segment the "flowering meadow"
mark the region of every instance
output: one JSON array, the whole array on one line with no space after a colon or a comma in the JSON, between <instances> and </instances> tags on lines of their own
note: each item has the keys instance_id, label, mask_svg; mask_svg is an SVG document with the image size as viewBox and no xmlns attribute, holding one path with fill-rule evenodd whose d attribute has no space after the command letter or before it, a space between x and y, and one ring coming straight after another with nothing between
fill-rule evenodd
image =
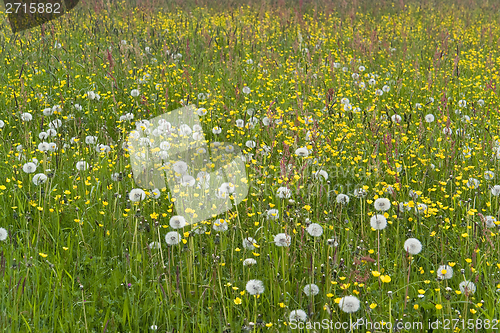
<instances>
[{"instance_id":1,"label":"flowering meadow","mask_svg":"<svg viewBox=\"0 0 500 333\"><path fill-rule=\"evenodd\" d=\"M352 332L489 332L500 329L500 206L500 124L499 120L500 2L463 0L378 2L364 1L221 1L138 1L82 1L73 11L40 27L13 34L3 11L0 32L0 332L337 332L336 323L364 321L373 326L350 327ZM157 171L170 173L176 187L137 181L131 137L155 154ZM208 180L216 160L214 151L222 147L241 161L245 172L219 186ZM206 144L207 168L194 171L187 161L175 161L173 141L185 138ZM153 125L151 119L188 107L200 124L163 122ZM209 199L186 205L176 205L186 189L198 190ZM200 212L211 212L200 222Z\"/></svg>"}]
</instances>

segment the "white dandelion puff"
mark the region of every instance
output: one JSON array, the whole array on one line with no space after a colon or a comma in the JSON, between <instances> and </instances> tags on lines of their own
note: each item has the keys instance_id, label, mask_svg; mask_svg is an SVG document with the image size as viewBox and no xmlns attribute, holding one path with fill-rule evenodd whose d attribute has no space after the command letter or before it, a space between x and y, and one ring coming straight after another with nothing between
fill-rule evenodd
<instances>
[{"instance_id":1,"label":"white dandelion puff","mask_svg":"<svg viewBox=\"0 0 500 333\"><path fill-rule=\"evenodd\" d=\"M406 240L404 244L404 249L410 254L415 255L421 252L422 248L422 244L421 243L418 239L414 238L410 238Z\"/></svg>"},{"instance_id":2,"label":"white dandelion puff","mask_svg":"<svg viewBox=\"0 0 500 333\"><path fill-rule=\"evenodd\" d=\"M22 121L28 122L32 120L32 115L30 113L26 112L24 113L22 113L20 117Z\"/></svg>"},{"instance_id":3,"label":"white dandelion puff","mask_svg":"<svg viewBox=\"0 0 500 333\"><path fill-rule=\"evenodd\" d=\"M318 237L322 235L323 233L323 227L320 225L316 223L311 223L306 229L306 230L309 234L310 235L314 237Z\"/></svg>"},{"instance_id":4,"label":"white dandelion puff","mask_svg":"<svg viewBox=\"0 0 500 333\"><path fill-rule=\"evenodd\" d=\"M145 191L139 188L135 188L137 189L132 189L129 193L129 197L130 201L135 202L141 201L145 199L146 198L146 194Z\"/></svg>"},{"instance_id":5,"label":"white dandelion puff","mask_svg":"<svg viewBox=\"0 0 500 333\"><path fill-rule=\"evenodd\" d=\"M350 104L350 100L348 98L344 97L345 98L342 98L340 102L342 103L340 104L347 105L345 104Z\"/></svg>"},{"instance_id":6,"label":"white dandelion puff","mask_svg":"<svg viewBox=\"0 0 500 333\"><path fill-rule=\"evenodd\" d=\"M373 229L377 230L381 230L387 227L387 219L382 215L373 215L370 220L370 224Z\"/></svg>"},{"instance_id":7,"label":"white dandelion puff","mask_svg":"<svg viewBox=\"0 0 500 333\"><path fill-rule=\"evenodd\" d=\"M237 120L236 121L236 126L239 128L243 128L245 124L243 119L239 119Z\"/></svg>"},{"instance_id":8,"label":"white dandelion puff","mask_svg":"<svg viewBox=\"0 0 500 333\"><path fill-rule=\"evenodd\" d=\"M452 129L448 127L444 127L443 130L443 134L446 135L451 135L453 133Z\"/></svg>"},{"instance_id":9,"label":"white dandelion puff","mask_svg":"<svg viewBox=\"0 0 500 333\"><path fill-rule=\"evenodd\" d=\"M37 167L35 163L31 162L30 162L23 164L23 171L28 174L33 173L35 172Z\"/></svg>"},{"instance_id":10,"label":"white dandelion puff","mask_svg":"<svg viewBox=\"0 0 500 333\"><path fill-rule=\"evenodd\" d=\"M56 119L52 120L49 124L49 127L52 128L56 129L62 126L62 122L61 119Z\"/></svg>"},{"instance_id":11,"label":"white dandelion puff","mask_svg":"<svg viewBox=\"0 0 500 333\"><path fill-rule=\"evenodd\" d=\"M39 174L34 175L32 181L34 184L38 186L39 185L45 183L48 178L45 174L41 173L37 173Z\"/></svg>"},{"instance_id":12,"label":"white dandelion puff","mask_svg":"<svg viewBox=\"0 0 500 333\"><path fill-rule=\"evenodd\" d=\"M410 207L408 202L400 202L398 205L399 211L402 212L410 211L411 209L411 207Z\"/></svg>"},{"instance_id":13,"label":"white dandelion puff","mask_svg":"<svg viewBox=\"0 0 500 333\"><path fill-rule=\"evenodd\" d=\"M256 260L252 258L248 258L243 261L243 266L252 266L258 263L257 262Z\"/></svg>"},{"instance_id":14,"label":"white dandelion puff","mask_svg":"<svg viewBox=\"0 0 500 333\"><path fill-rule=\"evenodd\" d=\"M494 172L487 170L489 171L485 171L484 174L484 178L487 180L491 180L495 177L495 173L492 173Z\"/></svg>"},{"instance_id":15,"label":"white dandelion puff","mask_svg":"<svg viewBox=\"0 0 500 333\"><path fill-rule=\"evenodd\" d=\"M462 293L467 296L469 296L475 293L476 291L476 286L473 282L469 281L463 281L459 284L459 288Z\"/></svg>"},{"instance_id":16,"label":"white dandelion puff","mask_svg":"<svg viewBox=\"0 0 500 333\"><path fill-rule=\"evenodd\" d=\"M426 204L420 203L415 207L415 211L417 214L421 214L426 212L428 208L428 206Z\"/></svg>"},{"instance_id":17,"label":"white dandelion puff","mask_svg":"<svg viewBox=\"0 0 500 333\"><path fill-rule=\"evenodd\" d=\"M295 152L296 155L300 157L305 157L309 156L309 152L307 148L305 147L300 147L302 148L298 148Z\"/></svg>"},{"instance_id":18,"label":"white dandelion puff","mask_svg":"<svg viewBox=\"0 0 500 333\"><path fill-rule=\"evenodd\" d=\"M179 174L183 175L187 172L188 166L186 162L182 161L178 161L174 163L172 167L175 172Z\"/></svg>"},{"instance_id":19,"label":"white dandelion puff","mask_svg":"<svg viewBox=\"0 0 500 333\"><path fill-rule=\"evenodd\" d=\"M207 114L207 110L204 108L198 108L196 112L199 116L203 116Z\"/></svg>"},{"instance_id":20,"label":"white dandelion puff","mask_svg":"<svg viewBox=\"0 0 500 333\"><path fill-rule=\"evenodd\" d=\"M186 220L183 216L177 215L170 217L169 225L174 229L177 229L185 227L187 225Z\"/></svg>"},{"instance_id":21,"label":"white dandelion puff","mask_svg":"<svg viewBox=\"0 0 500 333\"><path fill-rule=\"evenodd\" d=\"M450 279L453 275L453 270L451 266L447 265L440 265L437 271L437 277L442 280L445 279Z\"/></svg>"},{"instance_id":22,"label":"white dandelion puff","mask_svg":"<svg viewBox=\"0 0 500 333\"><path fill-rule=\"evenodd\" d=\"M367 195L367 191L364 188L360 187L361 188L356 188L354 191L354 196L358 198L362 198L366 196Z\"/></svg>"},{"instance_id":23,"label":"white dandelion puff","mask_svg":"<svg viewBox=\"0 0 500 333\"><path fill-rule=\"evenodd\" d=\"M289 319L290 322L295 322L300 321L305 322L307 319L307 315L305 311L300 309L296 310L294 310L290 312Z\"/></svg>"},{"instance_id":24,"label":"white dandelion puff","mask_svg":"<svg viewBox=\"0 0 500 333\"><path fill-rule=\"evenodd\" d=\"M389 199L385 198L379 198L375 200L374 204L374 208L379 211L386 211L390 209L391 205L391 203Z\"/></svg>"},{"instance_id":25,"label":"white dandelion puff","mask_svg":"<svg viewBox=\"0 0 500 333\"><path fill-rule=\"evenodd\" d=\"M57 135L57 131L54 129L50 128L45 132L49 135L47 136L54 137Z\"/></svg>"},{"instance_id":26,"label":"white dandelion puff","mask_svg":"<svg viewBox=\"0 0 500 333\"><path fill-rule=\"evenodd\" d=\"M76 168L78 171L82 171L87 170L89 166L87 162L83 160L76 162Z\"/></svg>"},{"instance_id":27,"label":"white dandelion puff","mask_svg":"<svg viewBox=\"0 0 500 333\"><path fill-rule=\"evenodd\" d=\"M320 178L320 175L324 180L328 180L329 176L327 172L324 170L319 170L314 173L314 177L316 178Z\"/></svg>"},{"instance_id":28,"label":"white dandelion puff","mask_svg":"<svg viewBox=\"0 0 500 333\"><path fill-rule=\"evenodd\" d=\"M160 197L161 193L159 189L155 188L156 189L151 190L150 195L150 197L154 199L158 199Z\"/></svg>"},{"instance_id":29,"label":"white dandelion puff","mask_svg":"<svg viewBox=\"0 0 500 333\"><path fill-rule=\"evenodd\" d=\"M495 217L493 216L487 215L489 216L485 216L485 223L488 228L492 228L496 226L496 224L495 222L497 221Z\"/></svg>"},{"instance_id":30,"label":"white dandelion puff","mask_svg":"<svg viewBox=\"0 0 500 333\"><path fill-rule=\"evenodd\" d=\"M276 246L283 247L287 247L291 245L291 236L284 233L280 233L274 236L274 242Z\"/></svg>"},{"instance_id":31,"label":"white dandelion puff","mask_svg":"<svg viewBox=\"0 0 500 333\"><path fill-rule=\"evenodd\" d=\"M196 181L196 180L193 176L189 175L183 175L181 179L180 184L185 187L192 187L195 185Z\"/></svg>"},{"instance_id":32,"label":"white dandelion puff","mask_svg":"<svg viewBox=\"0 0 500 333\"><path fill-rule=\"evenodd\" d=\"M213 229L219 232L223 232L227 231L229 227L228 228L228 223L223 219L218 219L214 221L213 225Z\"/></svg>"},{"instance_id":33,"label":"white dandelion puff","mask_svg":"<svg viewBox=\"0 0 500 333\"><path fill-rule=\"evenodd\" d=\"M86 144L96 144L97 142L97 137L95 136L86 136L85 140Z\"/></svg>"},{"instance_id":34,"label":"white dandelion puff","mask_svg":"<svg viewBox=\"0 0 500 333\"><path fill-rule=\"evenodd\" d=\"M46 142L41 142L38 146L38 150L41 152L45 152L49 150L50 149L50 145Z\"/></svg>"},{"instance_id":35,"label":"white dandelion puff","mask_svg":"<svg viewBox=\"0 0 500 333\"><path fill-rule=\"evenodd\" d=\"M254 244L256 244L256 240L250 237L246 237L248 238L243 239L243 248L244 248L248 250L254 250L255 248Z\"/></svg>"},{"instance_id":36,"label":"white dandelion puff","mask_svg":"<svg viewBox=\"0 0 500 333\"><path fill-rule=\"evenodd\" d=\"M150 243L149 242L148 246L151 250L155 250L160 249L161 245L159 242L154 241Z\"/></svg>"},{"instance_id":37,"label":"white dandelion puff","mask_svg":"<svg viewBox=\"0 0 500 333\"><path fill-rule=\"evenodd\" d=\"M402 117L396 114L392 116L391 115L391 119L393 122L400 123L402 119Z\"/></svg>"},{"instance_id":38,"label":"white dandelion puff","mask_svg":"<svg viewBox=\"0 0 500 333\"><path fill-rule=\"evenodd\" d=\"M359 310L360 306L360 302L358 298L354 296L346 296L340 299L339 306L341 310L347 313L353 313Z\"/></svg>"},{"instance_id":39,"label":"white dandelion puff","mask_svg":"<svg viewBox=\"0 0 500 333\"><path fill-rule=\"evenodd\" d=\"M330 239L328 239L327 242L328 245L333 247L337 247L339 245L337 240L334 238Z\"/></svg>"},{"instance_id":40,"label":"white dandelion puff","mask_svg":"<svg viewBox=\"0 0 500 333\"><path fill-rule=\"evenodd\" d=\"M265 290L263 282L261 280L253 279L251 280L249 280L246 285L246 291L251 295L255 295L262 294L264 291Z\"/></svg>"},{"instance_id":41,"label":"white dandelion puff","mask_svg":"<svg viewBox=\"0 0 500 333\"><path fill-rule=\"evenodd\" d=\"M491 188L491 192L493 196L499 196L500 194L500 185L495 185Z\"/></svg>"},{"instance_id":42,"label":"white dandelion puff","mask_svg":"<svg viewBox=\"0 0 500 333\"><path fill-rule=\"evenodd\" d=\"M319 287L315 284L307 284L303 289L304 293L308 296L313 296L318 294L319 292Z\"/></svg>"},{"instance_id":43,"label":"white dandelion puff","mask_svg":"<svg viewBox=\"0 0 500 333\"><path fill-rule=\"evenodd\" d=\"M247 146L245 147L251 148L255 148L256 146L256 142L252 140L247 140L249 141L246 141L245 145Z\"/></svg>"},{"instance_id":44,"label":"white dandelion puff","mask_svg":"<svg viewBox=\"0 0 500 333\"><path fill-rule=\"evenodd\" d=\"M341 193L342 194L338 194L336 198L336 202L340 204L344 205L348 204L350 200L349 196Z\"/></svg>"},{"instance_id":45,"label":"white dandelion puff","mask_svg":"<svg viewBox=\"0 0 500 333\"><path fill-rule=\"evenodd\" d=\"M5 241L8 237L8 233L6 229L1 227L0 228L0 241Z\"/></svg>"},{"instance_id":46,"label":"white dandelion puff","mask_svg":"<svg viewBox=\"0 0 500 333\"><path fill-rule=\"evenodd\" d=\"M271 209L267 211L267 218L272 220L276 220L278 219L280 215L279 216L279 211L276 209Z\"/></svg>"},{"instance_id":47,"label":"white dandelion puff","mask_svg":"<svg viewBox=\"0 0 500 333\"><path fill-rule=\"evenodd\" d=\"M171 231L165 235L165 240L168 245L174 245L178 244L181 240L181 235L177 232L175 231Z\"/></svg>"},{"instance_id":48,"label":"white dandelion puff","mask_svg":"<svg viewBox=\"0 0 500 333\"><path fill-rule=\"evenodd\" d=\"M435 119L434 115L431 114L427 114L425 117L425 121L428 123L432 123Z\"/></svg>"},{"instance_id":49,"label":"white dandelion puff","mask_svg":"<svg viewBox=\"0 0 500 333\"><path fill-rule=\"evenodd\" d=\"M466 184L466 185L468 188L472 188L477 189L479 187L480 183L478 179L473 178L469 178Z\"/></svg>"},{"instance_id":50,"label":"white dandelion puff","mask_svg":"<svg viewBox=\"0 0 500 333\"><path fill-rule=\"evenodd\" d=\"M277 191L277 197L281 199L287 199L291 197L291 195L292 191L289 188L285 187L279 187Z\"/></svg>"}]
</instances>

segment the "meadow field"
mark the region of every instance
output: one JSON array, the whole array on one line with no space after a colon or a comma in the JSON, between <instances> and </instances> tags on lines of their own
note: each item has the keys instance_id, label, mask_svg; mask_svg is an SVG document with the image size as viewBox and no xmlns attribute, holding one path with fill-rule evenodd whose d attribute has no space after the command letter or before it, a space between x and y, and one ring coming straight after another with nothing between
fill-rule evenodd
<instances>
[{"instance_id":1,"label":"meadow field","mask_svg":"<svg viewBox=\"0 0 500 333\"><path fill-rule=\"evenodd\" d=\"M493 332L500 329L500 181L499 176L500 154L500 2L490 1L255 1L84 1L63 17L13 35L2 6L0 36L0 331L5 332L454 332ZM192 138L211 150L237 148L244 171L236 180L214 188L206 179L206 170L197 173L176 161L169 141ZM161 172L171 172L180 185L174 188L137 182L131 139L141 137L143 146L157 154ZM181 209L176 203L189 188L202 189L210 200L227 200L230 207L192 224L201 212L192 207ZM194 111L190 118L201 120L197 125L163 123L154 129L150 120L180 109Z\"/></svg>"}]
</instances>

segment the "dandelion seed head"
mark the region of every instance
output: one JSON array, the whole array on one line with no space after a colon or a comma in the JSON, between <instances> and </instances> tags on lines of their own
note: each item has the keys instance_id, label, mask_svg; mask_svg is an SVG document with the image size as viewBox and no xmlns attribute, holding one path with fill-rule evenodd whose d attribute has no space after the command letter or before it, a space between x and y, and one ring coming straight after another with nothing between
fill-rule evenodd
<instances>
[{"instance_id":1,"label":"dandelion seed head","mask_svg":"<svg viewBox=\"0 0 500 333\"><path fill-rule=\"evenodd\" d=\"M6 229L1 227L0 228L0 241L5 241L8 237L8 233Z\"/></svg>"},{"instance_id":2,"label":"dandelion seed head","mask_svg":"<svg viewBox=\"0 0 500 333\"><path fill-rule=\"evenodd\" d=\"M344 205L348 204L350 200L349 196L341 193L337 195L336 200L337 203Z\"/></svg>"},{"instance_id":3,"label":"dandelion seed head","mask_svg":"<svg viewBox=\"0 0 500 333\"><path fill-rule=\"evenodd\" d=\"M309 296L313 296L318 294L319 292L319 287L315 284L309 284L305 286L303 290L306 295Z\"/></svg>"},{"instance_id":4,"label":"dandelion seed head","mask_svg":"<svg viewBox=\"0 0 500 333\"><path fill-rule=\"evenodd\" d=\"M428 123L432 123L435 119L434 115L431 114L427 114L425 117L425 121Z\"/></svg>"},{"instance_id":5,"label":"dandelion seed head","mask_svg":"<svg viewBox=\"0 0 500 333\"><path fill-rule=\"evenodd\" d=\"M453 269L451 266L447 265L440 265L437 271L437 277L442 280L445 279L450 279L453 275Z\"/></svg>"},{"instance_id":6,"label":"dandelion seed head","mask_svg":"<svg viewBox=\"0 0 500 333\"><path fill-rule=\"evenodd\" d=\"M254 250L255 248L254 244L256 244L256 240L250 237L246 237L248 238L243 239L243 248L244 248L248 250Z\"/></svg>"},{"instance_id":7,"label":"dandelion seed head","mask_svg":"<svg viewBox=\"0 0 500 333\"><path fill-rule=\"evenodd\" d=\"M257 262L255 259L251 258L248 258L243 261L243 266L252 266L258 263Z\"/></svg>"},{"instance_id":8,"label":"dandelion seed head","mask_svg":"<svg viewBox=\"0 0 500 333\"><path fill-rule=\"evenodd\" d=\"M499 196L500 194L500 185L495 185L491 188L491 192L493 196Z\"/></svg>"},{"instance_id":9,"label":"dandelion seed head","mask_svg":"<svg viewBox=\"0 0 500 333\"><path fill-rule=\"evenodd\" d=\"M375 200L374 204L374 208L379 211L386 211L390 209L391 205L391 203L389 199L385 198L379 198Z\"/></svg>"},{"instance_id":10,"label":"dandelion seed head","mask_svg":"<svg viewBox=\"0 0 500 333\"><path fill-rule=\"evenodd\" d=\"M378 215L373 215L370 219L370 224L373 229L378 230L383 230L387 225L387 219L382 215L376 214Z\"/></svg>"},{"instance_id":11,"label":"dandelion seed head","mask_svg":"<svg viewBox=\"0 0 500 333\"><path fill-rule=\"evenodd\" d=\"M170 217L169 225L174 229L177 229L185 227L187 225L186 220L183 216L177 215Z\"/></svg>"},{"instance_id":12,"label":"dandelion seed head","mask_svg":"<svg viewBox=\"0 0 500 333\"><path fill-rule=\"evenodd\" d=\"M35 172L37 167L35 163L31 162L30 162L23 164L23 171L28 174L33 173Z\"/></svg>"},{"instance_id":13,"label":"dandelion seed head","mask_svg":"<svg viewBox=\"0 0 500 333\"><path fill-rule=\"evenodd\" d=\"M309 151L306 147L303 147L296 149L295 154L300 157L305 157L309 156Z\"/></svg>"},{"instance_id":14,"label":"dandelion seed head","mask_svg":"<svg viewBox=\"0 0 500 333\"><path fill-rule=\"evenodd\" d=\"M275 209L269 209L267 212L267 218L271 220L276 220L278 219L280 215L279 214L279 210Z\"/></svg>"},{"instance_id":15,"label":"dandelion seed head","mask_svg":"<svg viewBox=\"0 0 500 333\"><path fill-rule=\"evenodd\" d=\"M146 198L146 194L145 191L139 188L135 188L137 189L132 189L129 193L129 197L130 201L134 202L138 202L143 200Z\"/></svg>"},{"instance_id":16,"label":"dandelion seed head","mask_svg":"<svg viewBox=\"0 0 500 333\"><path fill-rule=\"evenodd\" d=\"M286 247L290 246L291 242L291 236L284 233L280 233L276 235L275 234L274 241L275 245L281 247Z\"/></svg>"},{"instance_id":17,"label":"dandelion seed head","mask_svg":"<svg viewBox=\"0 0 500 333\"><path fill-rule=\"evenodd\" d=\"M459 288L462 293L467 296L470 296L476 292L476 286L473 282L469 281L463 281L459 284Z\"/></svg>"},{"instance_id":18,"label":"dandelion seed head","mask_svg":"<svg viewBox=\"0 0 500 333\"><path fill-rule=\"evenodd\" d=\"M76 168L78 171L82 171L87 170L89 165L88 164L86 161L81 160L76 163Z\"/></svg>"},{"instance_id":19,"label":"dandelion seed head","mask_svg":"<svg viewBox=\"0 0 500 333\"><path fill-rule=\"evenodd\" d=\"M277 197L281 199L287 199L291 197L291 190L289 188L285 187L279 187L277 191Z\"/></svg>"},{"instance_id":20,"label":"dandelion seed head","mask_svg":"<svg viewBox=\"0 0 500 333\"><path fill-rule=\"evenodd\" d=\"M181 236L178 232L174 231L170 231L172 232L168 232L165 236L165 240L168 245L174 245L178 244L181 240Z\"/></svg>"},{"instance_id":21,"label":"dandelion seed head","mask_svg":"<svg viewBox=\"0 0 500 333\"><path fill-rule=\"evenodd\" d=\"M32 182L37 186L41 184L45 183L48 178L45 174L41 173L37 173L39 174L34 175L32 181Z\"/></svg>"},{"instance_id":22,"label":"dandelion seed head","mask_svg":"<svg viewBox=\"0 0 500 333\"><path fill-rule=\"evenodd\" d=\"M317 223L311 223L306 229L306 230L309 234L310 235L314 237L318 237L322 235L323 233L323 227Z\"/></svg>"},{"instance_id":23,"label":"dandelion seed head","mask_svg":"<svg viewBox=\"0 0 500 333\"><path fill-rule=\"evenodd\" d=\"M226 221L223 219L216 219L213 223L213 229L219 232L223 232L227 231L229 227L227 221Z\"/></svg>"}]
</instances>

